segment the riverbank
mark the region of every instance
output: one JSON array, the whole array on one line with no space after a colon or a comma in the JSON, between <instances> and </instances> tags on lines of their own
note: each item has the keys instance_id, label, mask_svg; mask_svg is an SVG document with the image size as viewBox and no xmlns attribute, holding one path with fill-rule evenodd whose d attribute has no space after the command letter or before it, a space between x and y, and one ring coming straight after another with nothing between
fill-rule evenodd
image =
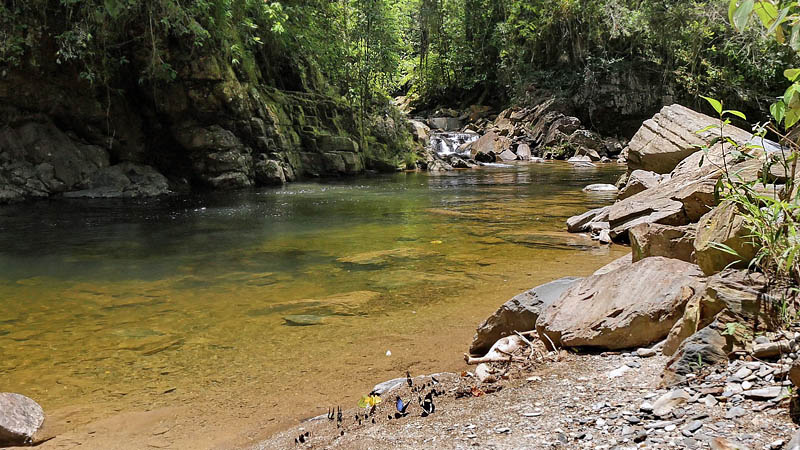
<instances>
[{"instance_id":1,"label":"riverbank","mask_svg":"<svg viewBox=\"0 0 800 450\"><path fill-rule=\"evenodd\" d=\"M716 120L674 104L645 123L626 149L628 172L617 185L622 188L616 203L568 219L569 231L591 233L601 241L631 242L633 253L584 278L562 278L511 298L479 327L466 361L477 365L474 371L422 379L422 392L414 391L412 380L391 392L374 388L389 404L354 420L348 430L347 425L352 409L342 417L319 418L275 437L258 448L290 447L292 436L296 445L353 448L421 447L458 448L482 444L502 448L610 448L792 448L800 447L800 437L794 438L797 400L792 388L800 383L800 324L796 320L796 288L745 269L757 246L745 225L747 211L717 196L717 180L735 173L742 184L750 182L765 195L792 202L792 172L774 143L759 140L759 146L748 145L749 158L722 146L711 134L695 131L713 125ZM733 127L725 128L733 145L754 144L752 134ZM432 420L431 402L441 396L439 411L450 406L456 411ZM494 407L465 405L465 401L497 395ZM535 369L542 366L559 369L550 385ZM414 416L408 420L400 400L406 396L416 408ZM523 387L541 381L542 389L524 391ZM573 365L557 367L562 358Z\"/></svg>"}]
</instances>

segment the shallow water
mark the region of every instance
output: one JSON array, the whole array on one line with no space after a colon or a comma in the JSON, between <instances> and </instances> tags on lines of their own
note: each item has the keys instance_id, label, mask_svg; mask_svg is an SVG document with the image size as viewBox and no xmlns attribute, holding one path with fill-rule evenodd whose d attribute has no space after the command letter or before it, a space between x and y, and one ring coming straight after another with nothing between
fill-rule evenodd
<instances>
[{"instance_id":1,"label":"shallow water","mask_svg":"<svg viewBox=\"0 0 800 450\"><path fill-rule=\"evenodd\" d=\"M586 184L615 181L620 167L574 168L564 163L541 163L434 175L413 173L291 184L279 189L198 195L135 203L116 201L58 201L0 208L0 391L15 391L34 397L47 409L76 404L102 404L105 412L206 399L218 395L256 395L274 399L275 417L291 416L329 397L350 397L378 380L439 368L454 368L478 322L514 293L563 275L584 275L624 253L625 249L602 247L584 237L563 232L566 217L612 201L608 196L580 192Z\"/></svg>"}]
</instances>

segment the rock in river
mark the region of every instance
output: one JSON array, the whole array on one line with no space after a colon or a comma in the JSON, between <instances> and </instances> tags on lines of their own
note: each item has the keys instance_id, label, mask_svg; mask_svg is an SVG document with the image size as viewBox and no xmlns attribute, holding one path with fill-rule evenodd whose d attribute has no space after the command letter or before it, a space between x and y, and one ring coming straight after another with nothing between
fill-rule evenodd
<instances>
[{"instance_id":1,"label":"rock in river","mask_svg":"<svg viewBox=\"0 0 800 450\"><path fill-rule=\"evenodd\" d=\"M284 317L285 324L289 326L304 326L319 325L324 323L323 317L316 315L289 315Z\"/></svg>"},{"instance_id":2,"label":"rock in river","mask_svg":"<svg viewBox=\"0 0 800 450\"><path fill-rule=\"evenodd\" d=\"M20 394L12 393L0 393L0 446L26 445L31 443L34 435L41 427L45 419L43 410L40 405L33 400Z\"/></svg>"},{"instance_id":3,"label":"rock in river","mask_svg":"<svg viewBox=\"0 0 800 450\"><path fill-rule=\"evenodd\" d=\"M646 346L666 337L672 326L681 316L687 301L697 292L704 288L700 270L695 265L682 261L660 257L651 257L605 274L588 277L569 287L560 298L543 309L537 321L536 327L544 342L552 341L556 346L619 349Z\"/></svg>"}]
</instances>

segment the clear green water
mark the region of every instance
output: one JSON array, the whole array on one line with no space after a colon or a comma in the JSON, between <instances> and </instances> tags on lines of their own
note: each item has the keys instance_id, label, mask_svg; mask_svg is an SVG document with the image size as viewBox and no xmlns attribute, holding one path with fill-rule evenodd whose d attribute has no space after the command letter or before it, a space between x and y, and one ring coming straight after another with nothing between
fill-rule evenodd
<instances>
[{"instance_id":1,"label":"clear green water","mask_svg":"<svg viewBox=\"0 0 800 450\"><path fill-rule=\"evenodd\" d=\"M512 294L559 276L586 274L624 253L563 232L565 218L612 199L580 192L587 183L613 182L622 169L616 166L580 170L559 162L458 172L439 176L412 173L288 185L279 189L209 194L136 203L111 201L58 201L0 208L0 390L21 392L40 401L48 409L83 403L113 411L179 402L201 402L218 395L276 397L277 418L314 406L322 399L353 395L370 384L405 372L455 366L478 322Z\"/></svg>"}]
</instances>

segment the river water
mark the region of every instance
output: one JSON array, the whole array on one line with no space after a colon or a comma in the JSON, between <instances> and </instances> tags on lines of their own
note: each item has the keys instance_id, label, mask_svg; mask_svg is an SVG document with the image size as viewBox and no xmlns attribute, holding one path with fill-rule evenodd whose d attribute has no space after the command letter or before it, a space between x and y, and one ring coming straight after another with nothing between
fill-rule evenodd
<instances>
[{"instance_id":1,"label":"river water","mask_svg":"<svg viewBox=\"0 0 800 450\"><path fill-rule=\"evenodd\" d=\"M419 172L315 182L300 182L273 189L206 194L140 202L106 201L57 201L0 207L0 391L20 392L39 401L48 411L75 405L92 405L94 417L132 409L246 396L268 399L278 421L321 410L334 401L352 401L381 380L438 369L457 369L477 324L510 296L556 277L587 274L625 252L564 232L566 217L611 202L610 198L581 192L585 184L613 182L622 170L617 166L574 168L564 163L553 162L431 175Z\"/></svg>"}]
</instances>

